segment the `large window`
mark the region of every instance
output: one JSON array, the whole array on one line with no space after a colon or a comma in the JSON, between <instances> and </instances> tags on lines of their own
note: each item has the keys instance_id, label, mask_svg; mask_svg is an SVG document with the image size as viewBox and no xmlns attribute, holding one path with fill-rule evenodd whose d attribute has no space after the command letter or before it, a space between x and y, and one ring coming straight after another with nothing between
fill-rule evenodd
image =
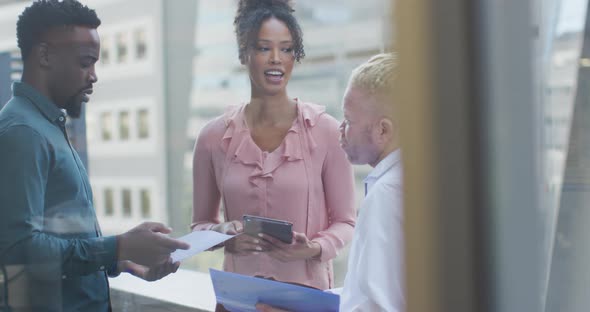
<instances>
[{"instance_id":1,"label":"large window","mask_svg":"<svg viewBox=\"0 0 590 312\"><path fill-rule=\"evenodd\" d=\"M546 38L549 48L544 57L547 75L544 80L543 117L543 143L541 150L544 160L544 185L547 191L543 199L547 200L545 216L546 238L544 242L547 261L543 261L545 276L545 311L561 311L566 312L590 310L590 299L585 290L590 282L587 264L590 259L590 237L586 223L590 216L587 207L587 200L590 195L590 175L587 169L590 165L590 158L588 154L590 143L590 121L588 107L590 103L590 73L588 69L590 65L590 23L587 0L555 0L550 2L560 9L553 13L554 21Z\"/></svg>"},{"instance_id":2,"label":"large window","mask_svg":"<svg viewBox=\"0 0 590 312\"><path fill-rule=\"evenodd\" d=\"M590 31L587 0L514 0L500 1L440 0L291 0L303 31L306 56L295 68L288 87L290 96L326 106L326 112L341 120L341 102L351 70L377 52L392 50L405 51L411 65L430 74L422 77L417 70L399 78L414 84L408 87L422 90L419 100L436 102L439 106L420 106L423 102L404 102L416 116L430 118L403 120L425 131L454 130L458 137L440 135L446 140L411 140L404 143L411 148L436 152L412 155L404 164L436 164L449 171L423 166L420 172L433 177L412 189L425 206L464 196L469 204L476 197L481 203L465 210L441 204L436 214L416 214L438 226L448 218L469 224L467 235L457 228L407 227L405 231L421 239L426 232L453 235L470 243L456 249L446 249L443 237L432 245L411 245L407 248L431 248L407 267L428 263L468 271L471 275L452 276L442 282L448 291L465 278L477 286L486 284L488 292L475 294L490 300L489 311L501 310L511 302L519 302L519 295L532 293L536 304L542 302L542 309L504 309L522 312L567 312L590 311L590 270L586 269L590 259ZM104 22L100 28L101 52L97 69L98 81L87 112L88 149L90 178L99 182L93 189L104 235L120 234L136 225L139 220L163 222L174 228L173 237L188 233L192 210L192 158L195 141L202 128L229 107L250 100L249 74L238 59L233 22L238 0L149 1L135 0L88 1ZM221 269L224 250L202 253L183 262L181 268L206 274L209 268ZM334 286L342 286L346 274L348 250L344 249L334 261ZM15 7L28 1L0 1L1 25L15 25L18 14L9 14ZM372 168L355 165L357 208L364 197L362 180ZM16 49L13 27L0 28L0 50ZM469 296L431 298L426 290L418 289L417 299L426 302L449 302ZM390 5L424 7L423 15L402 11L395 22ZM425 19L402 37L393 36L397 25ZM446 260L448 254L477 258L471 266ZM429 278L447 270L414 271L408 278ZM469 105L457 106L450 102L460 93L469 99ZM171 295L171 288L160 288L152 297ZM422 42L420 49L408 51L404 44ZM464 158L447 155L465 147ZM208 278L188 287L209 287ZM464 19L443 19L450 14ZM451 184L455 192L442 192ZM469 182L457 187L459 178ZM154 289L163 284L148 284Z\"/></svg>"},{"instance_id":3,"label":"large window","mask_svg":"<svg viewBox=\"0 0 590 312\"><path fill-rule=\"evenodd\" d=\"M389 28L391 20L389 0L349 1L328 1L306 0L295 2L295 13L303 28L306 56L300 64L296 64L288 87L291 96L326 106L328 112L338 119L342 118L341 102L351 70L374 54L391 48L393 44ZM192 110L194 114L189 121L191 128L200 128L230 105L235 105L249 100L250 86L248 74L237 58L237 46L233 32L233 20L236 9L236 2L230 0L214 1L198 0L196 47L194 81L192 95ZM192 267L205 272L213 262L219 268L222 261L223 253L213 253L198 256L188 262L187 267ZM341 286L345 276L348 251L344 250L334 262L335 274L335 285ZM363 197L362 179L370 172L370 166L355 166L357 208ZM199 131L190 131L186 159L191 157L195 139ZM190 166L186 174L190 176ZM186 206L190 209L190 200Z\"/></svg>"},{"instance_id":4,"label":"large window","mask_svg":"<svg viewBox=\"0 0 590 312\"><path fill-rule=\"evenodd\" d=\"M196 137L203 126L224 112L228 106L249 100L250 84L247 72L237 59L237 46L233 32L233 19L237 8L235 0L156 1L158 5L137 0L115 0L92 3L103 23L98 30L101 40L100 61L97 65L98 81L87 107L89 174L96 195L101 228L106 236L119 234L135 226L139 220L162 222L174 228L173 237L190 232L192 199L191 158ZM341 99L351 69L367 59L370 54L392 48L393 42L389 35L389 0L358 1L306 0L294 2L297 17L303 28L307 58L295 67L289 90L293 97L326 106L329 113L341 119ZM204 252L183 263L182 268L204 273L210 268L222 268L223 249L212 252ZM343 250L335 261L335 286L342 286L346 269L347 251ZM357 167L356 172L358 206L362 198L361 180L368 173L369 167ZM193 20L187 20L183 12L194 12ZM0 45L6 42L0 30ZM129 11L130 6L142 9Z\"/></svg>"}]
</instances>

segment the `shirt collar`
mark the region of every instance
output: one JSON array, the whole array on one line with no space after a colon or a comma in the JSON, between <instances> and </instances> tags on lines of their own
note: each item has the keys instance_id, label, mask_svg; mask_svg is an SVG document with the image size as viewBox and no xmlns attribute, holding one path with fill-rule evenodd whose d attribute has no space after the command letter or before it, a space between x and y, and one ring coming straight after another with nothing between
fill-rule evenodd
<instances>
[{"instance_id":1,"label":"shirt collar","mask_svg":"<svg viewBox=\"0 0 590 312\"><path fill-rule=\"evenodd\" d=\"M401 151L399 148L392 152L379 162L375 167L364 180L365 184L366 183L371 180L376 180L380 178L384 174L392 167L400 162L401 158Z\"/></svg>"},{"instance_id":2,"label":"shirt collar","mask_svg":"<svg viewBox=\"0 0 590 312\"><path fill-rule=\"evenodd\" d=\"M325 113L325 107L307 102L302 101L298 98L294 98L297 107L298 115L297 119L294 122L293 131L298 132L301 125L298 124L298 120L307 127L313 127L318 121L321 115ZM244 112L246 103L243 103L238 106L229 107L224 114L224 121L227 127L228 125L233 124L237 131L246 131L247 129Z\"/></svg>"},{"instance_id":3,"label":"shirt collar","mask_svg":"<svg viewBox=\"0 0 590 312\"><path fill-rule=\"evenodd\" d=\"M37 90L28 84L24 82L14 82L12 86L13 94L15 96L20 96L28 98L41 112L46 118L52 122L62 124L65 122L65 112L61 109L48 98L42 94Z\"/></svg>"}]
</instances>

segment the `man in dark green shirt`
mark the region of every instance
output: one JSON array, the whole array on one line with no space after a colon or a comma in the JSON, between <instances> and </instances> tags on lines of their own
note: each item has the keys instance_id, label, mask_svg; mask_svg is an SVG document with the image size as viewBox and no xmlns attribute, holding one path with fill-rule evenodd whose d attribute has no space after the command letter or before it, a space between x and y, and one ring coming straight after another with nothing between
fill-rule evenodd
<instances>
[{"instance_id":1,"label":"man in dark green shirt","mask_svg":"<svg viewBox=\"0 0 590 312\"><path fill-rule=\"evenodd\" d=\"M79 117L82 103L87 102L97 78L93 64L98 60L100 48L97 30L100 22L94 11L73 0L43 0L32 3L22 14L17 24L17 35L23 61L22 82L13 84L13 97L0 112L0 268L19 268L24 272L25 282L8 285L12 295L28 301L27 311L110 311L110 304L107 274L114 275L126 271L146 280L155 280L177 270L179 263L171 263L170 253L178 248L187 249L188 245L161 234L169 233L170 229L159 223L144 223L121 235L109 237L101 236L92 200L92 192L85 169L77 154L68 141L65 125L66 113L72 117ZM12 297L0 299L2 303Z\"/></svg>"}]
</instances>

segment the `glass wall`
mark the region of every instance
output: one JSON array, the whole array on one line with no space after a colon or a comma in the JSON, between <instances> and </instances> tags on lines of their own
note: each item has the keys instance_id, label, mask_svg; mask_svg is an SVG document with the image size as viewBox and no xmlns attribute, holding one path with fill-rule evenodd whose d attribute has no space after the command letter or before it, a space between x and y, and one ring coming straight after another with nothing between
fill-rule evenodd
<instances>
[{"instance_id":1,"label":"glass wall","mask_svg":"<svg viewBox=\"0 0 590 312\"><path fill-rule=\"evenodd\" d=\"M590 301L586 291L590 281L587 264L590 259L589 233L586 221L590 216L588 212L588 201L590 193L590 176L587 169L590 165L589 116L590 96L588 68L590 64L590 27L588 17L588 1L571 0L549 2L556 8L551 31L547 33L548 49L544 64L546 71L544 86L542 131L543 137L542 151L544 158L544 178L547 230L546 248L548 260L545 267L547 268L545 307L546 311L586 311L590 306Z\"/></svg>"},{"instance_id":2,"label":"glass wall","mask_svg":"<svg viewBox=\"0 0 590 312\"><path fill-rule=\"evenodd\" d=\"M590 31L587 0L528 0L508 3L477 1L477 6L486 9L476 13L467 10L467 1L438 2L432 21L451 11L470 15L470 23L458 24L455 30L467 36L448 37L444 27L427 31L428 47L454 46L464 44L467 56L460 62L448 55L431 55L423 51L422 67L452 69L433 73L439 84L430 87L441 95L437 112L439 119L423 119L423 126L441 129L449 123L472 126L472 141L442 141L441 155L433 153L423 157L445 157L444 153L466 142L475 146L479 154L446 163L451 169L478 171L463 191L475 197L485 193L488 197L465 218L490 217L469 225L491 231L487 237L473 237L475 255L485 249L484 262L492 267L489 279L501 285L519 285L519 278L533 280L535 298L544 311L590 311L590 297L586 294L590 280L586 265L590 260L590 227L586 224L590 217L590 117ZM152 1L138 9L112 0L107 2L92 2L104 22L101 28L101 60L97 67L99 79L87 111L89 165L97 212L105 234L118 234L147 219L167 223L176 216L182 221L173 224L177 235L188 234L192 207L191 171L194 142L202 127L228 107L248 100L250 89L248 73L239 61L233 26L237 0L196 0L195 20L188 26L195 35L186 50L192 63L189 81L181 80L167 56L177 43L166 30L174 21L164 19L160 1ZM290 96L326 106L328 112L338 119L342 117L340 105L350 71L377 52L402 49L393 33L397 24L390 0L297 0L295 4L296 15L303 28L306 57L296 66L288 88ZM199 254L182 264L182 268L202 272L222 266L223 250ZM532 270L518 272L514 256L523 250L541 250L529 264ZM181 148L182 174L171 174L169 146ZM470 95L473 102L461 110L444 102L460 91ZM347 251L335 260L336 286L341 286L346 272ZM371 167L355 166L357 208L363 198L361 182ZM183 83L188 84L187 101L170 101L167 94ZM0 32L0 50L15 51L14 37ZM467 89L437 89L466 71L469 79L453 84ZM516 297L526 291L514 292L513 297L490 290L496 307L502 307L502 300ZM432 203L458 194L420 194ZM459 175L430 181L442 190ZM172 206L169 199L177 188L181 189L182 205ZM186 125L184 133L176 137L170 135L171 125ZM525 71L524 80L517 81L509 74ZM418 194L430 186L409 184ZM457 213L454 207L444 206L444 213ZM171 115L179 106L188 114ZM406 233L422 233L423 228L410 228ZM417 18L401 11L397 18ZM441 141L418 143L438 147ZM417 28L410 33L414 36L425 30ZM429 63L433 58L450 64ZM517 245L525 241L535 246L521 246ZM467 122L470 117L476 119L477 125ZM519 19L526 19L526 25L518 24ZM482 278L481 284L493 282Z\"/></svg>"}]
</instances>

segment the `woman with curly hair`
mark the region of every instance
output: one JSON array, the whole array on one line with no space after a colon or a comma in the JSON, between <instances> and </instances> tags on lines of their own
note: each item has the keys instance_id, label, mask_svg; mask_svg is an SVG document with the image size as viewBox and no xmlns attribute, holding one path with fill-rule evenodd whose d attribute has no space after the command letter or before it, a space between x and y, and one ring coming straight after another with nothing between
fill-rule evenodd
<instances>
[{"instance_id":1,"label":"woman with curly hair","mask_svg":"<svg viewBox=\"0 0 590 312\"><path fill-rule=\"evenodd\" d=\"M234 22L241 62L248 70L251 86L251 96L248 102L229 108L226 113L208 123L200 133L195 146L193 164L193 230L212 230L228 234L237 234L243 232L242 216L253 215L289 221L293 224L293 242L288 244L270 236L239 235L225 243L224 270L252 276L258 276L325 289L334 287L332 260L351 239L355 222L353 171L339 145L339 123L325 112L324 107L287 96L287 87L294 65L305 56L302 39L302 32L288 1L268 0L241 0ZM219 218L221 201L224 207L224 223Z\"/></svg>"}]
</instances>

